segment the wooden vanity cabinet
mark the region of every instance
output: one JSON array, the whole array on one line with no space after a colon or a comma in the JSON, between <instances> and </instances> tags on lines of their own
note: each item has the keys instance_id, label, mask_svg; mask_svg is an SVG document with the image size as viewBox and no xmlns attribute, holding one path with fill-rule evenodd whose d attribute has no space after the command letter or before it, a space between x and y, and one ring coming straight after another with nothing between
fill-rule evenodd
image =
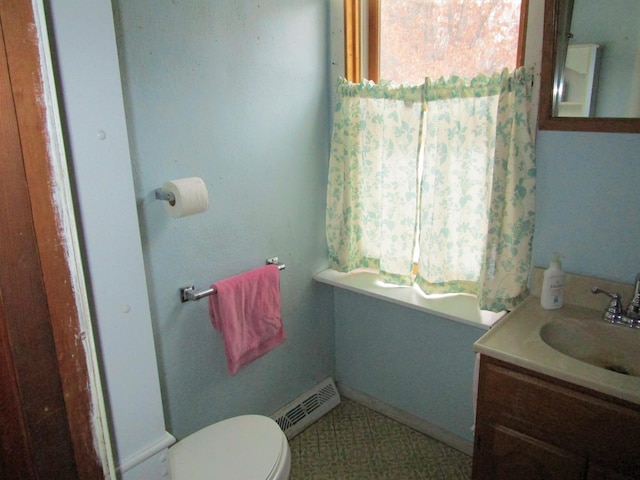
<instances>
[{"instance_id":1,"label":"wooden vanity cabinet","mask_svg":"<svg viewBox=\"0 0 640 480\"><path fill-rule=\"evenodd\" d=\"M472 478L476 480L623 480L640 479L640 406L482 355L479 378Z\"/></svg>"}]
</instances>

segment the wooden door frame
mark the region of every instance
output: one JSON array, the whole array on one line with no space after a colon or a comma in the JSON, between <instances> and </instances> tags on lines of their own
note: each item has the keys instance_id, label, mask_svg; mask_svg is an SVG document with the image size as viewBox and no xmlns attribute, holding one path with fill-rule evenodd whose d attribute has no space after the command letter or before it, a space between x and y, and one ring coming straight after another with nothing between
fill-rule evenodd
<instances>
[{"instance_id":1,"label":"wooden door frame","mask_svg":"<svg viewBox=\"0 0 640 480\"><path fill-rule=\"evenodd\" d=\"M92 333L67 173L63 151L50 64L47 65L48 47L42 12L41 1L0 0L0 127L2 149L0 183L3 198L0 207L0 228L2 247L0 254L0 388L0 478L64 478L97 479L113 473L113 467Z\"/></svg>"}]
</instances>

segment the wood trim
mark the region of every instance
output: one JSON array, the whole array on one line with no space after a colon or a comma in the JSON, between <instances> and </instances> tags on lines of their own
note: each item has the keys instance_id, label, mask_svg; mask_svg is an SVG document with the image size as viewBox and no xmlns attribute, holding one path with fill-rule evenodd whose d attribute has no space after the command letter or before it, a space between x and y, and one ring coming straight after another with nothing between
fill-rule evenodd
<instances>
[{"instance_id":1,"label":"wood trim","mask_svg":"<svg viewBox=\"0 0 640 480\"><path fill-rule=\"evenodd\" d=\"M2 191L11 193L4 203L12 208L2 211L0 223L13 226L1 236L13 240L12 248L7 251L8 258L2 258L3 270L9 273L1 282L4 318L11 355L16 366L15 372L33 467L41 478L103 478L102 466L94 446L92 415L92 404L86 354L84 349L72 279L65 248L66 242L61 233L61 222L55 210L48 131L43 96L37 33L31 1L5 0L0 3L0 23L3 29L10 89L6 90L12 97L18 151L6 158L2 168ZM8 110L4 108L1 116L3 125L7 125ZM11 178L4 174L6 167L15 170ZM6 268L19 257L21 263Z\"/></svg>"},{"instance_id":2,"label":"wood trim","mask_svg":"<svg viewBox=\"0 0 640 480\"><path fill-rule=\"evenodd\" d=\"M0 144L2 148L0 159L0 193L2 197L0 204L0 234L4 240L0 252L0 405L0 478L35 478L36 472L30 459L31 455L29 441L27 434L28 426L23 415L20 386L18 381L19 367L14 360L12 353L12 344L13 330L10 324L11 313L10 306L5 305L3 284L5 276L10 276L12 269L5 264L3 256L13 245L13 237L4 238L5 230L12 230L16 225L6 221L9 205L13 205L13 189L6 191L6 184L15 180L20 181L20 171L16 171L12 159L21 156L15 119L13 102L6 58L2 25L0 20ZM16 203L23 201L27 197L21 190Z\"/></svg>"},{"instance_id":3,"label":"wood trim","mask_svg":"<svg viewBox=\"0 0 640 480\"><path fill-rule=\"evenodd\" d=\"M345 22L344 26L345 32L345 78L349 81L357 83L362 80L361 65L361 7L360 0L344 0L344 16Z\"/></svg>"},{"instance_id":4,"label":"wood trim","mask_svg":"<svg viewBox=\"0 0 640 480\"><path fill-rule=\"evenodd\" d=\"M543 130L574 131L603 132L630 133L640 133L640 118L590 118L568 117L553 117L553 108L554 72L556 61L557 35L559 24L559 0L545 0L542 56L540 82L540 89L538 123L538 129Z\"/></svg>"},{"instance_id":5,"label":"wood trim","mask_svg":"<svg viewBox=\"0 0 640 480\"><path fill-rule=\"evenodd\" d=\"M528 20L529 4L529 0L522 0L521 3L520 19L519 32L518 45L516 61L516 66L519 67L523 66L525 64L526 44L527 34Z\"/></svg>"},{"instance_id":6,"label":"wood trim","mask_svg":"<svg viewBox=\"0 0 640 480\"><path fill-rule=\"evenodd\" d=\"M555 56L555 52L557 44L555 37L555 32L557 31L558 13L557 8L553 1L545 0L543 30L543 39L540 84L539 107L539 128L544 129L544 125L551 119L553 107L552 103L553 99L552 93L553 89L553 69L556 61Z\"/></svg>"},{"instance_id":7,"label":"wood trim","mask_svg":"<svg viewBox=\"0 0 640 480\"><path fill-rule=\"evenodd\" d=\"M35 474L30 461L29 443L26 434L27 429L23 418L15 366L10 350L10 337L7 327L5 309L0 294L0 399L0 423L1 427L0 436L0 477L5 478L11 478L13 474L9 475L8 472L16 472L15 475L26 479L34 478Z\"/></svg>"},{"instance_id":8,"label":"wood trim","mask_svg":"<svg viewBox=\"0 0 640 480\"><path fill-rule=\"evenodd\" d=\"M4 473L10 478L77 478L66 415L49 316L30 208L29 193L25 176L22 149L10 74L4 47L6 43L2 29L6 24L4 15L0 27L3 44L0 68L0 138L4 153L0 160L0 191L3 196L0 209L0 238L4 239L0 253L0 292L2 296L3 349L10 358L11 371L6 379L13 384L5 385L4 390L13 390L15 396L11 399L14 406L18 404L17 419L2 418L2 424L11 422L17 431L18 425L22 430L13 434L22 436L21 454L25 456L21 461L21 471L10 470ZM3 464L14 455L10 445L8 450L2 450ZM50 455L58 450L60 454Z\"/></svg>"},{"instance_id":9,"label":"wood trim","mask_svg":"<svg viewBox=\"0 0 640 480\"><path fill-rule=\"evenodd\" d=\"M380 7L380 0L369 0L368 7L368 53L367 57L368 65L367 78L377 83L379 82L380 70L380 38L381 33L380 28L380 16L381 12Z\"/></svg>"}]
</instances>

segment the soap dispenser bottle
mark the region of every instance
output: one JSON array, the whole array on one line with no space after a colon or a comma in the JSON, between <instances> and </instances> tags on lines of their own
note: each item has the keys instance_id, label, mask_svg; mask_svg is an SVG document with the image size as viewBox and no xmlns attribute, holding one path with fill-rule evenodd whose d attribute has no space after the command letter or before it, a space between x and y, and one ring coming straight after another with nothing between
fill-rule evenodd
<instances>
[{"instance_id":1,"label":"soap dispenser bottle","mask_svg":"<svg viewBox=\"0 0 640 480\"><path fill-rule=\"evenodd\" d=\"M563 307L564 295L564 290L565 274L561 267L560 258L560 254L556 252L553 257L548 268L544 271L541 295L541 306L545 309L555 309Z\"/></svg>"}]
</instances>

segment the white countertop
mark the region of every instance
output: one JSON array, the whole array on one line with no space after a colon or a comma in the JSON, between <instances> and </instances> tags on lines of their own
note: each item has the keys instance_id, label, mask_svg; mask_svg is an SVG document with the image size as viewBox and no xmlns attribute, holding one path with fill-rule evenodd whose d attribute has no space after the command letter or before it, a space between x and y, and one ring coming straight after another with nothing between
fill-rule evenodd
<instances>
[{"instance_id":1,"label":"white countertop","mask_svg":"<svg viewBox=\"0 0 640 480\"><path fill-rule=\"evenodd\" d=\"M541 307L539 298L531 296L496 324L474 344L474 350L482 354L522 367L563 380L640 405L640 377L621 374L591 365L561 353L545 343L540 336L540 330L546 324L552 321L567 318L590 320L599 320L603 311L577 306L568 305L556 310L545 310ZM611 325L611 328L628 328L620 326Z\"/></svg>"}]
</instances>

